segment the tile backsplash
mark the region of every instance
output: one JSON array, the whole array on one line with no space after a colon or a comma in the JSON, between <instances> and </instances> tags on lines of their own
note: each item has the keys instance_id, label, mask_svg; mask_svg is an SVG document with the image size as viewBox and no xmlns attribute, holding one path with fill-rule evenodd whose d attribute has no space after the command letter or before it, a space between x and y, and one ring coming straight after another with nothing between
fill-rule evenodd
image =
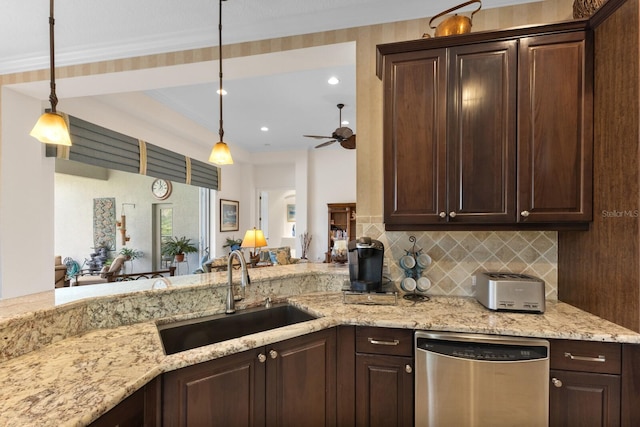
<instances>
[{"instance_id":1,"label":"tile backsplash","mask_svg":"<svg viewBox=\"0 0 640 427\"><path fill-rule=\"evenodd\" d=\"M390 278L398 285L405 275L398 263L399 259L412 249L413 244L408 238L415 235L416 250L420 249L432 258L432 264L423 272L423 276L427 276L433 284L427 294L436 295L473 296L472 274L481 271L505 271L528 274L545 280L546 299L557 300L557 233L553 231L437 231L395 232L385 231L383 223L363 223L358 220L358 237L364 235L381 241L385 247L385 258Z\"/></svg>"}]
</instances>

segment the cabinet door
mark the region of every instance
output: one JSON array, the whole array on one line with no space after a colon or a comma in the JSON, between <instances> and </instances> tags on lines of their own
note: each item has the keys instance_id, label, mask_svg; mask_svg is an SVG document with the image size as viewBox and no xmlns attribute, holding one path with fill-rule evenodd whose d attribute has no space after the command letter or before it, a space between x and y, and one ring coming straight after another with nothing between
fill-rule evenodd
<instances>
[{"instance_id":1,"label":"cabinet door","mask_svg":"<svg viewBox=\"0 0 640 427\"><path fill-rule=\"evenodd\" d=\"M245 352L187 367L163 375L163 427L178 426L191 427L208 426L264 426L265 401L264 396L265 374L265 363L258 361L259 349Z\"/></svg>"},{"instance_id":2,"label":"cabinet door","mask_svg":"<svg viewBox=\"0 0 640 427\"><path fill-rule=\"evenodd\" d=\"M160 410L160 380L156 378L127 398L115 407L90 424L90 427L141 427L139 426L152 427L161 425Z\"/></svg>"},{"instance_id":3,"label":"cabinet door","mask_svg":"<svg viewBox=\"0 0 640 427\"><path fill-rule=\"evenodd\" d=\"M592 63L584 32L572 33L521 38L519 53L518 160L518 221L523 222L584 222L592 220L592 159L593 125L592 109L593 87Z\"/></svg>"},{"instance_id":4,"label":"cabinet door","mask_svg":"<svg viewBox=\"0 0 640 427\"><path fill-rule=\"evenodd\" d=\"M437 223L441 221L439 213L446 210L446 60L446 49L435 49L426 51L393 54L385 57L384 84L384 219L385 225L411 225Z\"/></svg>"},{"instance_id":5,"label":"cabinet door","mask_svg":"<svg viewBox=\"0 0 640 427\"><path fill-rule=\"evenodd\" d=\"M268 352L266 388L266 408L267 426L332 426L336 424L336 329L332 328L267 346Z\"/></svg>"},{"instance_id":6,"label":"cabinet door","mask_svg":"<svg viewBox=\"0 0 640 427\"><path fill-rule=\"evenodd\" d=\"M413 426L414 410L414 397L413 362L411 357L364 354L356 354L356 425L374 427Z\"/></svg>"},{"instance_id":7,"label":"cabinet door","mask_svg":"<svg viewBox=\"0 0 640 427\"><path fill-rule=\"evenodd\" d=\"M551 370L550 399L550 427L569 427L573 426L590 427L612 427L620 425L620 375L600 374L555 370Z\"/></svg>"},{"instance_id":8,"label":"cabinet door","mask_svg":"<svg viewBox=\"0 0 640 427\"><path fill-rule=\"evenodd\" d=\"M517 60L517 40L484 43L450 48L447 121L448 125L447 147L448 151L448 195L447 220L456 223L502 223L515 221L516 133L515 127Z\"/></svg>"}]
</instances>

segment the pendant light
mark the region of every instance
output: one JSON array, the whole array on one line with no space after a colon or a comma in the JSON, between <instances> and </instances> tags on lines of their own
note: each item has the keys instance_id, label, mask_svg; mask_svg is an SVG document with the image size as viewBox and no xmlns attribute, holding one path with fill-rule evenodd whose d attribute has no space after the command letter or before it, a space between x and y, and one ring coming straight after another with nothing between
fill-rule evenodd
<instances>
[{"instance_id":1,"label":"pendant light","mask_svg":"<svg viewBox=\"0 0 640 427\"><path fill-rule=\"evenodd\" d=\"M29 134L43 143L60 145L65 146L72 146L67 124L65 118L56 111L56 107L58 100L55 91L55 75L54 44L54 27L55 23L54 16L54 0L50 0L49 34L50 36L50 88L51 90L49 98L51 106L51 111L43 113L32 130Z\"/></svg>"},{"instance_id":2,"label":"pendant light","mask_svg":"<svg viewBox=\"0 0 640 427\"><path fill-rule=\"evenodd\" d=\"M220 140L214 145L209 158L209 162L221 165L233 164L233 160L228 146L223 140L224 135L223 124L223 89L222 48L222 2L227 0L219 0L219 24L218 28L219 44L219 109L220 113L219 124L219 134Z\"/></svg>"}]
</instances>

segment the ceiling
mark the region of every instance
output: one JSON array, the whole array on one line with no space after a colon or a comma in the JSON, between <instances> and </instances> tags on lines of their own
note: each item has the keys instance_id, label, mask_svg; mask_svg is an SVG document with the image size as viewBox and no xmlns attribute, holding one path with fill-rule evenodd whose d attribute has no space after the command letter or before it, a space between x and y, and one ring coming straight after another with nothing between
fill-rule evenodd
<instances>
[{"instance_id":1,"label":"ceiling","mask_svg":"<svg viewBox=\"0 0 640 427\"><path fill-rule=\"evenodd\" d=\"M251 152L311 149L323 140L304 138L303 134L330 135L339 125L337 103L344 103L343 118L356 133L355 112L355 44L342 44L223 61L225 95L223 104L225 141ZM60 66L212 46L217 46L218 2L214 0L63 0L55 4L56 65ZM458 0L427 1L423 0L292 0L230 0L223 3L223 44L227 44L432 16L462 1ZM152 122L153 116L136 110L136 105L155 106L179 115L197 131L187 132L184 125L176 132L206 146L218 141L219 113L217 90L219 82L217 62L193 65L189 72L176 72L174 78L159 78L153 83L146 78L137 82L133 77L128 84L100 85L79 85L57 78L57 91L62 108L66 97L90 97ZM0 44L0 74L48 68L48 0L3 0L3 12L0 16L0 40L11 41ZM48 98L48 83L41 82L21 88L24 92L44 100ZM529 2L537 0L483 0L484 9ZM327 83L330 76L336 76L341 82L334 86ZM261 126L268 126L269 132L260 131ZM167 123L153 123L162 128Z\"/></svg>"}]
</instances>

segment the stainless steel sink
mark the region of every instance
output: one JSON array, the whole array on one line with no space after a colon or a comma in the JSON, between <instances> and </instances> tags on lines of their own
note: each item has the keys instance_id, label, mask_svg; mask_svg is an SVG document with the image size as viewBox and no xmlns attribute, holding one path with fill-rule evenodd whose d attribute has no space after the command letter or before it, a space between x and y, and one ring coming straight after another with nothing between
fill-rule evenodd
<instances>
[{"instance_id":1,"label":"stainless steel sink","mask_svg":"<svg viewBox=\"0 0 640 427\"><path fill-rule=\"evenodd\" d=\"M171 323L157 326L159 331L166 355L171 354L252 334L315 319L316 317L287 303L266 308L262 307L240 311L231 315L224 314Z\"/></svg>"}]
</instances>

